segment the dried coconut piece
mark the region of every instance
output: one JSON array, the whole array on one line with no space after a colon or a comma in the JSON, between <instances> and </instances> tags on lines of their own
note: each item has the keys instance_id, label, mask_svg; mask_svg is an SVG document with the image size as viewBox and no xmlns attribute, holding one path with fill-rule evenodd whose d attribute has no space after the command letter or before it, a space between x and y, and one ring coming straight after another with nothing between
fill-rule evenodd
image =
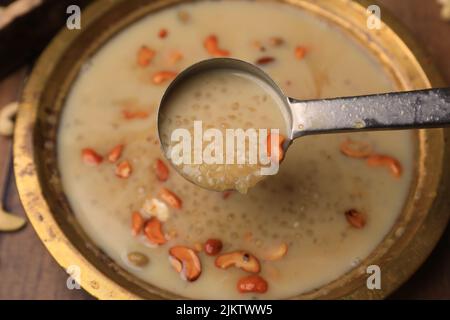
<instances>
[{"instance_id":1,"label":"dried coconut piece","mask_svg":"<svg viewBox=\"0 0 450 320\"><path fill-rule=\"evenodd\" d=\"M143 205L140 211L144 216L155 217L156 217L161 221L167 221L170 215L169 209L168 207L164 202L159 200L155 198L151 198L145 200Z\"/></svg>"}]
</instances>

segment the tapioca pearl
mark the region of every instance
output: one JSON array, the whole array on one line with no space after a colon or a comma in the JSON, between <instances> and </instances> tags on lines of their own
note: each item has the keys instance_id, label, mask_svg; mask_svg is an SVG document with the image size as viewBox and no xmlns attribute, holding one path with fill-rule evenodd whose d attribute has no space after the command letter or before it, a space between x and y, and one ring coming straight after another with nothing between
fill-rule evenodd
<instances>
[{"instance_id":1,"label":"tapioca pearl","mask_svg":"<svg viewBox=\"0 0 450 320\"><path fill-rule=\"evenodd\" d=\"M229 234L232 239L237 239L239 238L239 234L235 231L231 231Z\"/></svg>"},{"instance_id":2,"label":"tapioca pearl","mask_svg":"<svg viewBox=\"0 0 450 320\"><path fill-rule=\"evenodd\" d=\"M204 230L204 228L200 227L196 227L195 229L194 227L194 232L197 236L201 236L203 234Z\"/></svg>"},{"instance_id":3,"label":"tapioca pearl","mask_svg":"<svg viewBox=\"0 0 450 320\"><path fill-rule=\"evenodd\" d=\"M280 220L279 226L283 228L287 228L289 225L288 221L284 220L282 220L281 222Z\"/></svg>"},{"instance_id":4,"label":"tapioca pearl","mask_svg":"<svg viewBox=\"0 0 450 320\"><path fill-rule=\"evenodd\" d=\"M194 98L198 99L202 98L203 94L203 92L201 91L195 91L193 95L194 95Z\"/></svg>"},{"instance_id":5,"label":"tapioca pearl","mask_svg":"<svg viewBox=\"0 0 450 320\"><path fill-rule=\"evenodd\" d=\"M306 231L306 236L309 236L307 237L312 238L315 234L313 229L307 228Z\"/></svg>"}]
</instances>

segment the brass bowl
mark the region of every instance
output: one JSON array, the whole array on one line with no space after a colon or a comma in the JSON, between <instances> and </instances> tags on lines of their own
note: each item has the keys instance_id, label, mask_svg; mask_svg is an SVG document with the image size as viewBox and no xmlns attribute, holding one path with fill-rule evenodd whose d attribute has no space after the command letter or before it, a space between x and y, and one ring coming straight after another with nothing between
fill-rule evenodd
<instances>
[{"instance_id":1,"label":"brass bowl","mask_svg":"<svg viewBox=\"0 0 450 320\"><path fill-rule=\"evenodd\" d=\"M103 299L131 299L140 298L155 299L180 297L146 283L125 271L99 250L87 236L76 221L62 189L56 158L56 139L59 120L64 100L84 61L117 32L145 15L178 3L180 0L117 0L113 1L98 1L90 6L82 15L82 29L78 31L62 30L41 56L33 71L24 91L15 131L14 154L14 168L21 199L30 220L38 235L57 262L65 269L74 265L80 268L80 278L82 287L94 296ZM361 299L385 297L411 276L427 257L440 237L449 219L450 203L444 200L449 193L450 167L443 164L449 161L448 130L436 129L416 131L417 149L416 174L403 212L390 232L369 257L362 261L361 265L327 285L293 298L301 299L312 298L330 299L337 298L356 298ZM417 89L440 85L439 78L404 31L394 32L400 28L383 12L382 30L369 30L366 26L366 9L370 3L360 2L317 0L284 0L289 4L297 6L336 25L365 46L381 61L386 71L397 84L399 90ZM379 265L382 272L382 290L368 290L366 286L366 267L373 264Z\"/></svg>"}]
</instances>

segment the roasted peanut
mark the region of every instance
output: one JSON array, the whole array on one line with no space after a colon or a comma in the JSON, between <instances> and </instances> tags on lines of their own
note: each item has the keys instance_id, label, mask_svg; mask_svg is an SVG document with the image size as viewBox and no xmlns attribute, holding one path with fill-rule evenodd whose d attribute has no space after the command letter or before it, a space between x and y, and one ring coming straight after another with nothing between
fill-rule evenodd
<instances>
[{"instance_id":1,"label":"roasted peanut","mask_svg":"<svg viewBox=\"0 0 450 320\"><path fill-rule=\"evenodd\" d=\"M132 213L132 221L131 225L132 229L132 234L135 236L139 235L142 232L144 224L144 219L140 213L136 211Z\"/></svg>"},{"instance_id":2,"label":"roasted peanut","mask_svg":"<svg viewBox=\"0 0 450 320\"><path fill-rule=\"evenodd\" d=\"M84 162L85 163L89 165L95 166L99 164L103 161L103 157L90 148L86 148L82 150L82 158Z\"/></svg>"},{"instance_id":3,"label":"roasted peanut","mask_svg":"<svg viewBox=\"0 0 450 320\"><path fill-rule=\"evenodd\" d=\"M205 242L204 249L205 253L208 255L213 256L218 254L222 249L223 245L221 240L217 239L209 239Z\"/></svg>"},{"instance_id":4,"label":"roasted peanut","mask_svg":"<svg viewBox=\"0 0 450 320\"><path fill-rule=\"evenodd\" d=\"M126 160L121 162L116 166L115 175L120 178L122 179L126 179L130 176L132 172L132 168L130 163L128 163L130 162Z\"/></svg>"},{"instance_id":5,"label":"roasted peanut","mask_svg":"<svg viewBox=\"0 0 450 320\"><path fill-rule=\"evenodd\" d=\"M120 158L123 151L124 145L122 144L120 144L116 146L109 152L108 157L107 157L109 162L114 163Z\"/></svg>"},{"instance_id":6,"label":"roasted peanut","mask_svg":"<svg viewBox=\"0 0 450 320\"><path fill-rule=\"evenodd\" d=\"M228 199L231 195L232 193L232 191L224 191L222 194L222 198L224 199Z\"/></svg>"},{"instance_id":7,"label":"roasted peanut","mask_svg":"<svg viewBox=\"0 0 450 320\"><path fill-rule=\"evenodd\" d=\"M169 60L169 64L172 65L176 64L179 61L183 59L183 54L181 52L177 51L174 51L170 53L168 60Z\"/></svg>"},{"instance_id":8,"label":"roasted peanut","mask_svg":"<svg viewBox=\"0 0 450 320\"><path fill-rule=\"evenodd\" d=\"M148 66L151 62L156 53L155 52L155 51L151 49L146 46L142 46L139 50L137 56L137 61L139 66L144 67Z\"/></svg>"},{"instance_id":9,"label":"roasted peanut","mask_svg":"<svg viewBox=\"0 0 450 320\"><path fill-rule=\"evenodd\" d=\"M307 52L307 51L306 47L302 46L297 46L295 49L295 56L297 60L302 60L305 56Z\"/></svg>"},{"instance_id":10,"label":"roasted peanut","mask_svg":"<svg viewBox=\"0 0 450 320\"><path fill-rule=\"evenodd\" d=\"M171 80L177 76L177 72L171 71L160 71L158 72L157 72L153 75L152 80L154 84L161 84L169 80Z\"/></svg>"},{"instance_id":11,"label":"roasted peanut","mask_svg":"<svg viewBox=\"0 0 450 320\"><path fill-rule=\"evenodd\" d=\"M346 218L349 224L355 228L361 229L362 228L365 226L366 222L365 215L360 212L354 209L349 209L351 210L347 210L345 213Z\"/></svg>"},{"instance_id":12,"label":"roasted peanut","mask_svg":"<svg viewBox=\"0 0 450 320\"><path fill-rule=\"evenodd\" d=\"M237 284L237 288L240 293L263 293L267 292L268 288L268 283L261 276L257 275L249 275L251 276L247 276L240 279Z\"/></svg>"},{"instance_id":13,"label":"roasted peanut","mask_svg":"<svg viewBox=\"0 0 450 320\"><path fill-rule=\"evenodd\" d=\"M159 30L158 35L159 38L166 38L168 34L168 30L164 28L163 28Z\"/></svg>"},{"instance_id":14,"label":"roasted peanut","mask_svg":"<svg viewBox=\"0 0 450 320\"><path fill-rule=\"evenodd\" d=\"M123 110L122 112L123 118L128 119L126 120L140 119L144 119L149 117L149 113L145 111L135 111Z\"/></svg>"},{"instance_id":15,"label":"roasted peanut","mask_svg":"<svg viewBox=\"0 0 450 320\"><path fill-rule=\"evenodd\" d=\"M270 56L266 56L259 58L256 62L257 65L265 65L275 61L275 58Z\"/></svg>"},{"instance_id":16,"label":"roasted peanut","mask_svg":"<svg viewBox=\"0 0 450 320\"><path fill-rule=\"evenodd\" d=\"M158 180L163 182L168 180L169 174L169 170L168 168L162 160L158 159L156 161L155 168L156 176Z\"/></svg>"},{"instance_id":17,"label":"roasted peanut","mask_svg":"<svg viewBox=\"0 0 450 320\"><path fill-rule=\"evenodd\" d=\"M159 195L163 201L164 201L170 206L176 209L181 209L182 207L182 200L174 193L168 189L166 188L162 188L159 194Z\"/></svg>"}]
</instances>

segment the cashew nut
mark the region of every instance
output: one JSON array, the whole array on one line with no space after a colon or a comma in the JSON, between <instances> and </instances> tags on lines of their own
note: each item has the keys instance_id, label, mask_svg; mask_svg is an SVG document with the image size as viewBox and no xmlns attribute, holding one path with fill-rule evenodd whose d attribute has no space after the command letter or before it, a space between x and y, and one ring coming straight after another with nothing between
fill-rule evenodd
<instances>
[{"instance_id":1,"label":"cashew nut","mask_svg":"<svg viewBox=\"0 0 450 320\"><path fill-rule=\"evenodd\" d=\"M18 102L12 102L7 105L0 110L0 135L6 136L8 137L12 135L13 134L14 124L13 119L16 114L17 114L18 108Z\"/></svg>"},{"instance_id":2,"label":"cashew nut","mask_svg":"<svg viewBox=\"0 0 450 320\"><path fill-rule=\"evenodd\" d=\"M442 19L446 21L450 21L450 0L437 0L438 3L442 6L440 14Z\"/></svg>"}]
</instances>

